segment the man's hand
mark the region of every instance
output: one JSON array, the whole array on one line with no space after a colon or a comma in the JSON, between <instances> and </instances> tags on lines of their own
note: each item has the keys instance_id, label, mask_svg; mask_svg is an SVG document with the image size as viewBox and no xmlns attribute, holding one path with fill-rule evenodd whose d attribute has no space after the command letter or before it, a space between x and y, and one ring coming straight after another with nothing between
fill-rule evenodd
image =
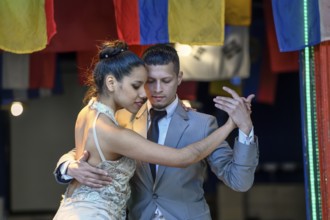
<instances>
[{"instance_id":1,"label":"man's hand","mask_svg":"<svg viewBox=\"0 0 330 220\"><path fill-rule=\"evenodd\" d=\"M67 170L67 174L75 179L80 183L91 187L98 188L107 185L111 183L111 179L108 175L107 177L107 172L101 169L92 166L86 162L90 154L86 151L84 151L84 154L79 158L80 159L70 163Z\"/></svg>"},{"instance_id":2,"label":"man's hand","mask_svg":"<svg viewBox=\"0 0 330 220\"><path fill-rule=\"evenodd\" d=\"M190 103L182 101L183 100L179 100L179 102L185 111L187 112L191 110L196 111L196 109L191 107Z\"/></svg>"},{"instance_id":3,"label":"man's hand","mask_svg":"<svg viewBox=\"0 0 330 220\"><path fill-rule=\"evenodd\" d=\"M227 87L223 87L224 90L229 93L232 97L233 98L229 97L217 96L217 97L213 99L216 107L228 113L228 114L232 119L239 129L245 133L247 135L249 135L253 125L252 126L252 121L250 116L251 112L251 102L254 97L253 93L246 98L242 97L241 97L233 90Z\"/></svg>"}]
</instances>

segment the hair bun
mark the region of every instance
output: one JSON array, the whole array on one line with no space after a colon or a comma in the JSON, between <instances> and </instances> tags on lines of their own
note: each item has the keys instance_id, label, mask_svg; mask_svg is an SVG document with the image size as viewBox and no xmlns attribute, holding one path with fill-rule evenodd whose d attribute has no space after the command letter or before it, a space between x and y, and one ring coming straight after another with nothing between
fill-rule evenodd
<instances>
[{"instance_id":1,"label":"hair bun","mask_svg":"<svg viewBox=\"0 0 330 220\"><path fill-rule=\"evenodd\" d=\"M125 42L117 40L118 41L108 42L104 42L101 47L100 49L99 58L101 60L110 58L115 56L128 49L128 45Z\"/></svg>"}]
</instances>

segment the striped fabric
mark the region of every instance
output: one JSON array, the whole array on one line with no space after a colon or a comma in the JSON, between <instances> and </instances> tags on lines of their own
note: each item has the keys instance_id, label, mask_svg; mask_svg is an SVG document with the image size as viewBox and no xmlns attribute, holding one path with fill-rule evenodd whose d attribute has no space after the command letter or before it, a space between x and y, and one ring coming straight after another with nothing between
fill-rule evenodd
<instances>
[{"instance_id":1,"label":"striped fabric","mask_svg":"<svg viewBox=\"0 0 330 220\"><path fill-rule=\"evenodd\" d=\"M129 44L145 45L159 43L178 43L204 45L223 45L224 39L224 0L212 0L206 1L184 0L114 0L114 6L115 10L118 35L120 39L124 40Z\"/></svg>"}]
</instances>

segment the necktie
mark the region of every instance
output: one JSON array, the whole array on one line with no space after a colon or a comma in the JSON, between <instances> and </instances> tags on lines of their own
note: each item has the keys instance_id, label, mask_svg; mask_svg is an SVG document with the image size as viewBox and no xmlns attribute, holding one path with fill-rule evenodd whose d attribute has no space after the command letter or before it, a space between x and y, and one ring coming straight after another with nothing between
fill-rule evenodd
<instances>
[{"instance_id":1,"label":"necktie","mask_svg":"<svg viewBox=\"0 0 330 220\"><path fill-rule=\"evenodd\" d=\"M150 109L150 113L151 123L147 133L147 136L148 140L158 143L159 133L158 121L162 118L166 116L166 114L167 114L165 110L161 111L153 110L155 109ZM151 164L150 162L150 167L153 178L153 180L155 180L156 174L156 168L155 164Z\"/></svg>"}]
</instances>

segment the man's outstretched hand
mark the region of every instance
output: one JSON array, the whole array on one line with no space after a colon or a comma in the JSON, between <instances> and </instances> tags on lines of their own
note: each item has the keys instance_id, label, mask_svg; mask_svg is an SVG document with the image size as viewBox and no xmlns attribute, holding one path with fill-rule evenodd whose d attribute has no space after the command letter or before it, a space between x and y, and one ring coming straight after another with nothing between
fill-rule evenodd
<instances>
[{"instance_id":1,"label":"man's outstretched hand","mask_svg":"<svg viewBox=\"0 0 330 220\"><path fill-rule=\"evenodd\" d=\"M107 185L111 183L111 179L107 174L107 172L99 168L94 167L87 163L87 161L89 157L89 153L85 150L83 154L78 160L75 161L70 163L67 170L67 174L75 179L80 183L91 187L98 188Z\"/></svg>"}]
</instances>

